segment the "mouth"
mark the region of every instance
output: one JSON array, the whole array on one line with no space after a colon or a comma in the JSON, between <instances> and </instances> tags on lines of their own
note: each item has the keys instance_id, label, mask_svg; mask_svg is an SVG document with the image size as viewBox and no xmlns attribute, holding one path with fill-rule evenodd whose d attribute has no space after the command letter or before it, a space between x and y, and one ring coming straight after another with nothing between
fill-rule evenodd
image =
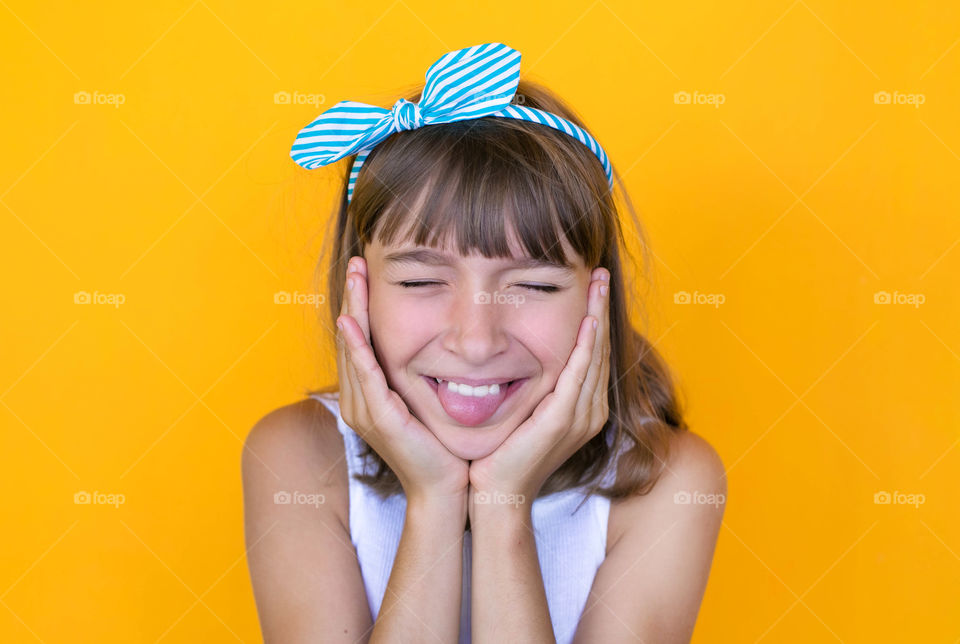
<instances>
[{"instance_id":1,"label":"mouth","mask_svg":"<svg viewBox=\"0 0 960 644\"><path fill-rule=\"evenodd\" d=\"M435 377L421 376L434 392L441 406L450 418L463 425L473 427L484 423L502 408L507 400L513 397L514 393L527 382L530 378L521 378L508 381L498 386L499 393L489 393L489 386L486 394L481 396L463 395L456 391L451 390L445 381L438 382Z\"/></svg>"}]
</instances>

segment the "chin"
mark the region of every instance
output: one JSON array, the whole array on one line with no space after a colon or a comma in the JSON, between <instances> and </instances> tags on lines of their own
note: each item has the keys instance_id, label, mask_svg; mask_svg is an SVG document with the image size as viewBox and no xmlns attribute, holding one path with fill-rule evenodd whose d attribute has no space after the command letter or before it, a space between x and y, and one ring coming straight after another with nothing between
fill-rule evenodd
<instances>
[{"instance_id":1,"label":"chin","mask_svg":"<svg viewBox=\"0 0 960 644\"><path fill-rule=\"evenodd\" d=\"M468 461L479 460L493 453L511 432L504 433L498 429L491 428L480 432L466 428L450 428L438 429L432 427L428 428L448 450L457 457Z\"/></svg>"}]
</instances>

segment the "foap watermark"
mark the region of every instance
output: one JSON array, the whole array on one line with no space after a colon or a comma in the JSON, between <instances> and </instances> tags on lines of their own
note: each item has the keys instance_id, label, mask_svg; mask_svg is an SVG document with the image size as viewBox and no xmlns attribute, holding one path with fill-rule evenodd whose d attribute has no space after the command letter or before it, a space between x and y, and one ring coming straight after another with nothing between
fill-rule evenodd
<instances>
[{"instance_id":1,"label":"foap watermark","mask_svg":"<svg viewBox=\"0 0 960 644\"><path fill-rule=\"evenodd\" d=\"M97 491L89 492L81 490L74 494L74 503L78 505L110 505L117 507L125 503L125 495L118 493L105 493Z\"/></svg>"},{"instance_id":2,"label":"foap watermark","mask_svg":"<svg viewBox=\"0 0 960 644\"><path fill-rule=\"evenodd\" d=\"M474 492L473 501L475 505L511 505L518 507L525 502L525 495L521 494L509 494L498 492L493 492L482 491L478 492Z\"/></svg>"},{"instance_id":3,"label":"foap watermark","mask_svg":"<svg viewBox=\"0 0 960 644\"><path fill-rule=\"evenodd\" d=\"M721 293L701 293L695 290L692 294L686 291L679 291L674 293L674 304L701 304L712 305L716 308L725 303L725 295Z\"/></svg>"},{"instance_id":4,"label":"foap watermark","mask_svg":"<svg viewBox=\"0 0 960 644\"><path fill-rule=\"evenodd\" d=\"M884 305L892 304L911 305L917 308L925 302L925 295L921 293L902 293L896 290L892 293L885 291L879 291L874 294L874 303Z\"/></svg>"},{"instance_id":5,"label":"foap watermark","mask_svg":"<svg viewBox=\"0 0 960 644\"><path fill-rule=\"evenodd\" d=\"M479 304L512 304L517 308L526 300L523 294L507 294L496 291L492 293L485 291L481 291L474 294L474 303Z\"/></svg>"},{"instance_id":6,"label":"foap watermark","mask_svg":"<svg viewBox=\"0 0 960 644\"><path fill-rule=\"evenodd\" d=\"M118 309L125 302L126 296L122 293L100 293L98 290L91 293L87 291L79 291L74 294L74 303L84 305L92 304L107 305L111 305Z\"/></svg>"},{"instance_id":7,"label":"foap watermark","mask_svg":"<svg viewBox=\"0 0 960 644\"><path fill-rule=\"evenodd\" d=\"M725 495L721 493L705 493L697 491L678 490L674 495L674 503L680 505L711 505L718 507L725 504Z\"/></svg>"},{"instance_id":8,"label":"foap watermark","mask_svg":"<svg viewBox=\"0 0 960 644\"><path fill-rule=\"evenodd\" d=\"M476 103L498 99L501 99L511 95L508 93L470 92L460 99L465 102ZM525 102L525 96L522 94L515 94L510 98L509 105L523 105Z\"/></svg>"},{"instance_id":9,"label":"foap watermark","mask_svg":"<svg viewBox=\"0 0 960 644\"><path fill-rule=\"evenodd\" d=\"M278 91L274 93L274 103L278 105L309 105L318 106L326 102L324 94L309 94L296 91L292 92L284 91Z\"/></svg>"},{"instance_id":10,"label":"foap watermark","mask_svg":"<svg viewBox=\"0 0 960 644\"><path fill-rule=\"evenodd\" d=\"M325 303L325 295L320 293L302 293L295 291L292 293L285 291L279 291L274 294L274 303L284 305L290 304L307 305L311 305L318 308Z\"/></svg>"},{"instance_id":11,"label":"foap watermark","mask_svg":"<svg viewBox=\"0 0 960 644\"><path fill-rule=\"evenodd\" d=\"M279 491L274 494L274 503L278 505L309 505L317 507L325 503L325 496L321 493L307 493L294 490L296 491Z\"/></svg>"},{"instance_id":12,"label":"foap watermark","mask_svg":"<svg viewBox=\"0 0 960 644\"><path fill-rule=\"evenodd\" d=\"M74 93L74 103L77 105L110 105L117 109L126 102L125 94L119 93L106 93L94 90L93 92L82 90Z\"/></svg>"},{"instance_id":13,"label":"foap watermark","mask_svg":"<svg viewBox=\"0 0 960 644\"><path fill-rule=\"evenodd\" d=\"M925 95L921 93L905 93L897 91L890 92L882 90L874 93L874 103L880 105L911 105L917 109L926 102Z\"/></svg>"},{"instance_id":14,"label":"foap watermark","mask_svg":"<svg viewBox=\"0 0 960 644\"><path fill-rule=\"evenodd\" d=\"M674 103L678 105L711 105L716 108L725 103L725 95L721 93L703 93L695 90L692 93L687 91L679 91L674 93Z\"/></svg>"},{"instance_id":15,"label":"foap watermark","mask_svg":"<svg viewBox=\"0 0 960 644\"><path fill-rule=\"evenodd\" d=\"M920 493L907 493L896 491L891 492L885 491L877 491L874 495L874 503L878 505L911 505L916 508L925 503L925 495Z\"/></svg>"}]
</instances>

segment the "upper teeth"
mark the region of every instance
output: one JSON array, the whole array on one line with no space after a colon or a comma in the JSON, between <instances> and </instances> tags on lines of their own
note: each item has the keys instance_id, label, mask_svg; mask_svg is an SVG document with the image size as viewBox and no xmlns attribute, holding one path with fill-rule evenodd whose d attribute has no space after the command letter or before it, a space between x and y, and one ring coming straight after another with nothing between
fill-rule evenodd
<instances>
[{"instance_id":1,"label":"upper teeth","mask_svg":"<svg viewBox=\"0 0 960 644\"><path fill-rule=\"evenodd\" d=\"M463 396L467 396L482 397L488 395L495 395L500 393L500 384L485 385L474 387L470 385L460 383L456 383L452 381L446 381L449 392L457 393ZM438 384L443 382L441 379L435 378Z\"/></svg>"}]
</instances>

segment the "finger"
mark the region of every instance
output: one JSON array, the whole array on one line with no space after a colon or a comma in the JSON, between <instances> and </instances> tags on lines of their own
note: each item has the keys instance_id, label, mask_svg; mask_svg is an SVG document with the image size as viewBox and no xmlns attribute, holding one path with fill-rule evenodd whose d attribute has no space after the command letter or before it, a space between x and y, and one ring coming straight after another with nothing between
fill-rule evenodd
<instances>
[{"instance_id":1,"label":"finger","mask_svg":"<svg viewBox=\"0 0 960 644\"><path fill-rule=\"evenodd\" d=\"M602 389L605 394L608 390L609 380L609 361L611 346L610 310L612 297L612 288L610 284L610 273L605 268L600 278L607 288L607 292L603 297L602 309L599 328L600 334L598 339L602 368L599 380L597 385L598 389Z\"/></svg>"},{"instance_id":2,"label":"finger","mask_svg":"<svg viewBox=\"0 0 960 644\"><path fill-rule=\"evenodd\" d=\"M599 386L603 363L605 344L608 335L603 323L608 319L605 311L609 297L608 282L596 278L590 285L588 293L588 314L595 317L598 321L598 327L595 333L595 340L588 369L575 407L574 427L586 427L591 426L592 409L596 391ZM607 295L601 291L607 286Z\"/></svg>"},{"instance_id":3,"label":"finger","mask_svg":"<svg viewBox=\"0 0 960 644\"><path fill-rule=\"evenodd\" d=\"M600 375L600 388L602 391L603 400L605 410L610 392L610 300L613 299L611 294L613 288L610 284L610 273L606 272L606 281L608 288L606 300L603 307L603 319L600 324L600 329L603 336L603 371Z\"/></svg>"},{"instance_id":4,"label":"finger","mask_svg":"<svg viewBox=\"0 0 960 644\"><path fill-rule=\"evenodd\" d=\"M594 316L598 321L598 327L596 331L596 338L586 381L584 387L588 395L587 400L591 398L599 378L605 344L607 337L607 329L604 323L608 323L607 311L609 299L609 286L607 282L598 278L591 285L591 293L588 302L588 314Z\"/></svg>"},{"instance_id":5,"label":"finger","mask_svg":"<svg viewBox=\"0 0 960 644\"><path fill-rule=\"evenodd\" d=\"M345 276L344 280L343 289L341 297L341 306L338 315L344 315L348 314L348 298L349 292L347 288L347 280ZM349 275L351 268L348 260L347 269L347 274Z\"/></svg>"},{"instance_id":6,"label":"finger","mask_svg":"<svg viewBox=\"0 0 960 644\"><path fill-rule=\"evenodd\" d=\"M609 272L606 275L606 281L610 289L607 296L604 309L604 319L601 324L604 338L602 351L603 355L603 368L598 386L598 393L600 397L597 407L599 408L600 418L597 422L601 427L606 422L609 416L609 405L610 385L609 380L611 352L610 303L612 299L612 286L610 286L610 277Z\"/></svg>"},{"instance_id":7,"label":"finger","mask_svg":"<svg viewBox=\"0 0 960 644\"><path fill-rule=\"evenodd\" d=\"M577 341L571 354L559 377L554 391L559 403L551 408L556 415L555 420L569 429L569 422L572 417L576 423L575 412L591 361L594 350L597 331L593 327L593 322L597 319L591 315L587 315L582 321L578 332Z\"/></svg>"},{"instance_id":8,"label":"finger","mask_svg":"<svg viewBox=\"0 0 960 644\"><path fill-rule=\"evenodd\" d=\"M357 322L368 344L371 342L369 326L368 303L368 282L366 262L363 257L353 256L348 263L347 282L347 297L349 304L348 312Z\"/></svg>"},{"instance_id":9,"label":"finger","mask_svg":"<svg viewBox=\"0 0 960 644\"><path fill-rule=\"evenodd\" d=\"M600 375L594 394L590 412L590 426L592 430L590 438L601 430L609 417L609 399L610 345L609 330L608 328L605 341L605 347L602 351L602 359Z\"/></svg>"},{"instance_id":10,"label":"finger","mask_svg":"<svg viewBox=\"0 0 960 644\"><path fill-rule=\"evenodd\" d=\"M372 418L369 410L393 408L393 402L390 398L388 384L371 346L367 343L357 322L350 315L337 318L342 325L348 351L347 369L350 374L355 388L356 408L366 423L375 422L380 418Z\"/></svg>"},{"instance_id":11,"label":"finger","mask_svg":"<svg viewBox=\"0 0 960 644\"><path fill-rule=\"evenodd\" d=\"M341 305L339 315L336 321L335 335L337 344L337 359L340 407L345 419L350 419L349 424L353 427L358 426L358 416L357 401L360 389L355 378L355 371L350 364L350 354L342 324L342 317L349 315L349 297L351 293L347 288L347 280L345 276L341 300ZM350 264L348 260L347 274L350 272Z\"/></svg>"},{"instance_id":12,"label":"finger","mask_svg":"<svg viewBox=\"0 0 960 644\"><path fill-rule=\"evenodd\" d=\"M349 348L346 341L346 336L342 328L342 321L346 316L342 315L337 317L337 331L336 335L337 347L337 361L340 409L345 419L352 428L359 425L357 407L357 400L360 388L356 380L355 371L351 364Z\"/></svg>"},{"instance_id":13,"label":"finger","mask_svg":"<svg viewBox=\"0 0 960 644\"><path fill-rule=\"evenodd\" d=\"M354 418L357 424L365 428L369 426L369 414L367 386L367 377L357 365L357 323L350 315L339 316L338 321L344 341L346 371L353 396L351 401Z\"/></svg>"},{"instance_id":14,"label":"finger","mask_svg":"<svg viewBox=\"0 0 960 644\"><path fill-rule=\"evenodd\" d=\"M593 436L600 431L609 418L609 369L610 360L609 347L604 355L601 375L596 392L596 398L591 412L596 415L591 417L591 426L594 431Z\"/></svg>"}]
</instances>

